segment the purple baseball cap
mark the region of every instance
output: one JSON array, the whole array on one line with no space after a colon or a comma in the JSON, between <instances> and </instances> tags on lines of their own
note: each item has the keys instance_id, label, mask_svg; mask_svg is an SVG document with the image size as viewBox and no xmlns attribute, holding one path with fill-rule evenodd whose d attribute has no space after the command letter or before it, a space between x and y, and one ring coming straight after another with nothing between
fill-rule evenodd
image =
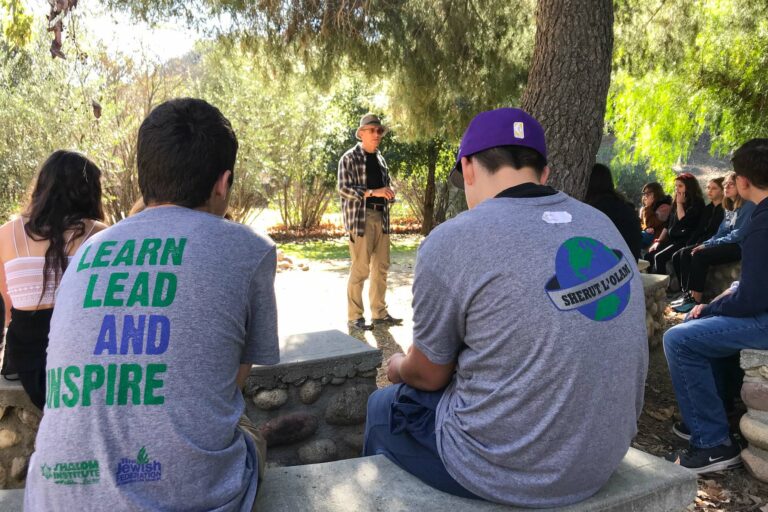
<instances>
[{"instance_id":1,"label":"purple baseball cap","mask_svg":"<svg viewBox=\"0 0 768 512\"><path fill-rule=\"evenodd\" d=\"M458 188L463 189L464 185L461 164L461 158L495 147L512 145L528 147L540 153L546 161L547 156L544 131L542 127L536 119L521 109L515 108L502 108L480 113L471 121L462 138L455 164L449 175L450 182Z\"/></svg>"}]
</instances>

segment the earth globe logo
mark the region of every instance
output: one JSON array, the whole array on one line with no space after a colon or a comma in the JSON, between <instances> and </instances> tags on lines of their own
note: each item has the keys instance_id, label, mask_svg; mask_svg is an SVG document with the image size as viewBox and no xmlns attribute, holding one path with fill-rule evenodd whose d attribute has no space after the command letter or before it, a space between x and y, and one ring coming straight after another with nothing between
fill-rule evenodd
<instances>
[{"instance_id":1,"label":"earth globe logo","mask_svg":"<svg viewBox=\"0 0 768 512\"><path fill-rule=\"evenodd\" d=\"M619 250L610 249L599 241L586 237L574 237L567 240L559 247L555 259L555 274L546 285L546 291L555 306L562 311L576 310L587 318L596 321L605 321L613 319L623 312L629 301L631 288L630 283L634 272L633 267Z\"/></svg>"}]
</instances>

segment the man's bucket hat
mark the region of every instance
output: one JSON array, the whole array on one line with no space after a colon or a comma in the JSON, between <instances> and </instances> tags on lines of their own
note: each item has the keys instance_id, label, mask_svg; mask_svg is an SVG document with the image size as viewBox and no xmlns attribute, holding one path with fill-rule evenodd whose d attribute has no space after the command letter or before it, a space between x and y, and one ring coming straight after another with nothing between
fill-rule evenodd
<instances>
[{"instance_id":1,"label":"man's bucket hat","mask_svg":"<svg viewBox=\"0 0 768 512\"><path fill-rule=\"evenodd\" d=\"M388 127L383 125L380 119L377 115L369 113L361 117L359 125L356 131L355 136L357 140L361 140L360 134L360 130L370 126L379 127L383 128L384 131L382 135L384 135L389 131Z\"/></svg>"}]
</instances>

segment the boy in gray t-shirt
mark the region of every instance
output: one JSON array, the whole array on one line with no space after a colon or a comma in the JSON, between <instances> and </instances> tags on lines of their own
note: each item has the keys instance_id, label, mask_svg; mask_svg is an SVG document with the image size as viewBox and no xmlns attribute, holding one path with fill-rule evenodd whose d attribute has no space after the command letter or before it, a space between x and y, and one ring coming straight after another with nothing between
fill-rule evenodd
<instances>
[{"instance_id":1,"label":"boy in gray t-shirt","mask_svg":"<svg viewBox=\"0 0 768 512\"><path fill-rule=\"evenodd\" d=\"M182 510L251 511L255 498L264 449L243 416L244 402L241 390L252 364L275 364L279 359L274 288L276 257L274 243L241 225L224 220L238 143L230 125L218 110L201 100L185 99L168 101L154 109L140 128L138 143L139 183L148 209L96 235L79 249L62 279L50 331L47 364L47 401L28 475L25 498L26 510Z\"/></svg>"},{"instance_id":2,"label":"boy in gray t-shirt","mask_svg":"<svg viewBox=\"0 0 768 512\"><path fill-rule=\"evenodd\" d=\"M388 378L397 385L377 391L369 400L364 454L383 454L432 486L453 494L520 506L555 507L581 501L599 490L616 468L629 447L642 406L647 363L647 343L642 282L628 248L610 220L595 209L543 185L548 175L543 130L536 120L519 109L499 109L478 115L465 132L451 181L465 189L470 210L433 230L418 252L414 284L414 343L406 356L396 354L388 363Z\"/></svg>"}]
</instances>

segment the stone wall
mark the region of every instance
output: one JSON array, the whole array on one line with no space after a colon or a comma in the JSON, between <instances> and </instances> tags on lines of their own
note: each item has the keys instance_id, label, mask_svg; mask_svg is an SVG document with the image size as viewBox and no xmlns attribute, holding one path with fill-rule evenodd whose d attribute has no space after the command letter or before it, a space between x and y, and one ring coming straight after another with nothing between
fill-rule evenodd
<instances>
[{"instance_id":1,"label":"stone wall","mask_svg":"<svg viewBox=\"0 0 768 512\"><path fill-rule=\"evenodd\" d=\"M666 307L666 289L669 282L669 276L663 275L642 273L641 276L643 283L645 297L646 313L646 325L648 337L649 348L655 347L661 344L662 338L664 331L664 311Z\"/></svg>"},{"instance_id":2,"label":"stone wall","mask_svg":"<svg viewBox=\"0 0 768 512\"><path fill-rule=\"evenodd\" d=\"M254 366L245 388L246 414L260 429L268 442L267 465L280 466L315 463L361 456L367 400L370 393L376 389L376 375L382 359L381 352L354 338L339 331L326 331L290 336L280 341L281 361L277 366ZM0 379L0 489L24 488L29 458L34 450L34 441L42 414L30 401L20 384Z\"/></svg>"},{"instance_id":3,"label":"stone wall","mask_svg":"<svg viewBox=\"0 0 768 512\"><path fill-rule=\"evenodd\" d=\"M747 407L747 413L741 418L740 427L742 433L750 445L742 451L742 458L746 467L751 474L760 480L768 483L768 351L750 350L742 350L741 355L741 367L746 372L740 396Z\"/></svg>"},{"instance_id":4,"label":"stone wall","mask_svg":"<svg viewBox=\"0 0 768 512\"><path fill-rule=\"evenodd\" d=\"M31 403L26 393L18 382L10 382L0 377L0 489L11 489L24 487L29 459L34 449L34 443L41 416L41 411Z\"/></svg>"},{"instance_id":5,"label":"stone wall","mask_svg":"<svg viewBox=\"0 0 768 512\"><path fill-rule=\"evenodd\" d=\"M368 395L376 389L377 368L381 365L381 352L339 331L326 331L292 336L281 342L281 364L270 367L254 367L245 390L248 417L258 426L268 443L267 463L271 466L285 466L316 463L361 456Z\"/></svg>"},{"instance_id":6,"label":"stone wall","mask_svg":"<svg viewBox=\"0 0 768 512\"><path fill-rule=\"evenodd\" d=\"M706 281L704 293L704 299L707 301L711 300L724 291L729 288L733 281L739 280L741 271L741 262L713 266L709 269Z\"/></svg>"}]
</instances>

